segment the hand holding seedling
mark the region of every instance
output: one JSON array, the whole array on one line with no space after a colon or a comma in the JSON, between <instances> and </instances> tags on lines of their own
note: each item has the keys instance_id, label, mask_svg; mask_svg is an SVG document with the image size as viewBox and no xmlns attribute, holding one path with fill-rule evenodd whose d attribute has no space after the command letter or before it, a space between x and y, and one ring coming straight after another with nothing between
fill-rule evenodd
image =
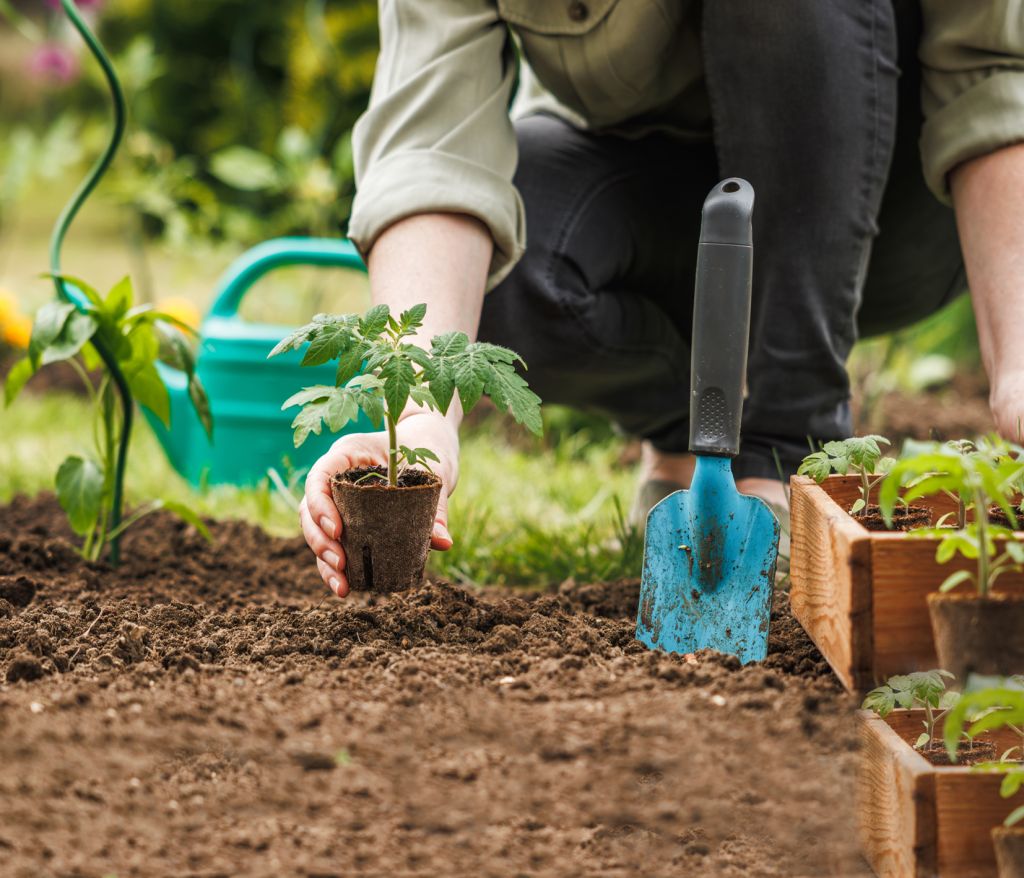
<instances>
[{"instance_id":1,"label":"hand holding seedling","mask_svg":"<svg viewBox=\"0 0 1024 878\"><path fill-rule=\"evenodd\" d=\"M437 549L449 548L452 541L447 531L447 498L457 479L458 442L454 426L443 418L456 400L469 412L484 395L534 433L541 433L539 400L514 367L522 361L514 352L496 345L470 341L465 332L447 332L434 336L428 349L411 342L426 318L426 304L415 305L393 318L387 305L379 304L362 315L319 315L276 345L270 356L308 345L301 363L312 366L338 360L335 384L307 387L287 400L283 407L302 406L293 422L295 446L301 445L310 433L319 434L324 423L333 431L339 431L363 413L374 426L384 426L386 431L350 435L339 440L311 471L300 513L304 535L318 558L318 568L326 584L341 597L349 588L343 572L347 562L340 540L344 529L331 488L331 477L355 468L380 465L387 474L362 476L396 489L403 469L417 465L432 471L435 464L443 486L430 542Z\"/></svg>"}]
</instances>

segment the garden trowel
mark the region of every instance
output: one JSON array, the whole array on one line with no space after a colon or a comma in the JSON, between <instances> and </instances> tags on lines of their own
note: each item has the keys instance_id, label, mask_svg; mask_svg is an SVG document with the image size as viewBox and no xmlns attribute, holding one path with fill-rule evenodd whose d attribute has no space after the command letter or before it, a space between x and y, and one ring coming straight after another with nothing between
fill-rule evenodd
<instances>
[{"instance_id":1,"label":"garden trowel","mask_svg":"<svg viewBox=\"0 0 1024 878\"><path fill-rule=\"evenodd\" d=\"M643 571L636 637L649 647L682 654L708 648L737 655L743 663L765 659L780 526L771 509L759 498L738 494L731 470L731 460L738 452L751 308L753 187L745 181L734 177L715 186L704 203L696 273L692 347L689 448L697 457L691 488L670 494L650 510L646 527Z\"/></svg>"}]
</instances>

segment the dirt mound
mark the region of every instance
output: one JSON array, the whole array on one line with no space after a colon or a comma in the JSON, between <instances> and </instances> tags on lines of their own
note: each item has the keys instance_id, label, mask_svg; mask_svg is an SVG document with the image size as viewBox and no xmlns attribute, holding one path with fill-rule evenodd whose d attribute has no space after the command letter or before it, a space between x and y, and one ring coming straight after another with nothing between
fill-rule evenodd
<instances>
[{"instance_id":1,"label":"dirt mound","mask_svg":"<svg viewBox=\"0 0 1024 878\"><path fill-rule=\"evenodd\" d=\"M548 593L469 592L445 583L429 583L403 594L326 602L308 551L300 541L273 539L242 523L215 523L212 546L173 519L155 516L126 542L127 563L115 571L79 559L51 498L0 508L0 707L0 853L5 875L378 875L862 875L852 836L853 704L843 696L779 595L774 611L769 659L742 669L734 657L708 652L686 657L645 651L633 638L637 582L564 586Z\"/></svg>"}]
</instances>

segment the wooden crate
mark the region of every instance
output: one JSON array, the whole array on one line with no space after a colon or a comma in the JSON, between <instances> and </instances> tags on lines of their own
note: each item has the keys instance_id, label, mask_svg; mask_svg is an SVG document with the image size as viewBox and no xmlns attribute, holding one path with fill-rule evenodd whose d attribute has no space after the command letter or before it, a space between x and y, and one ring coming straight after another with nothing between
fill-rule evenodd
<instances>
[{"instance_id":1,"label":"wooden crate","mask_svg":"<svg viewBox=\"0 0 1024 878\"><path fill-rule=\"evenodd\" d=\"M846 512L858 495L858 478L850 476L832 476L819 485L808 477L795 476L791 483L791 601L793 612L849 691L866 691L893 674L930 669L937 665L926 598L952 571L969 567L960 557L945 566L935 563L936 540L891 532L869 532ZM1024 574L1007 574L999 580L999 590L1024 591ZM952 509L952 502L943 496L920 501L932 508L936 517Z\"/></svg>"},{"instance_id":2,"label":"wooden crate","mask_svg":"<svg viewBox=\"0 0 1024 878\"><path fill-rule=\"evenodd\" d=\"M879 878L997 878L997 869L990 831L1001 823L1019 802L999 797L1000 775L974 772L962 766L935 767L913 749L910 743L920 734L923 711L896 711L884 720L870 712L860 711L862 750L857 779L857 806L861 847L869 863ZM1001 730L986 739L996 741L998 753L1016 743L1014 734Z\"/></svg>"}]
</instances>

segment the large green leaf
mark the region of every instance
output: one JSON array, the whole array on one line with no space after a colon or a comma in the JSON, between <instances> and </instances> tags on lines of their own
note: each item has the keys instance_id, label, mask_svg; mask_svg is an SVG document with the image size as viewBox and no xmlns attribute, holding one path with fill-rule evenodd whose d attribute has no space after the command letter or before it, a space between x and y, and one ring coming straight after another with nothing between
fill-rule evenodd
<instances>
[{"instance_id":1,"label":"large green leaf","mask_svg":"<svg viewBox=\"0 0 1024 878\"><path fill-rule=\"evenodd\" d=\"M75 310L67 319L57 337L43 349L40 361L41 365L67 360L77 354L96 332L98 324L94 316Z\"/></svg>"},{"instance_id":2,"label":"large green leaf","mask_svg":"<svg viewBox=\"0 0 1024 878\"><path fill-rule=\"evenodd\" d=\"M383 365L380 371L380 375L384 383L384 396L390 416L395 419L400 416L409 397L409 392L416 379L416 375L411 361L397 352Z\"/></svg>"},{"instance_id":3,"label":"large green leaf","mask_svg":"<svg viewBox=\"0 0 1024 878\"><path fill-rule=\"evenodd\" d=\"M131 281L129 276L125 276L108 292L104 302L104 311L113 319L118 321L122 319L132 306L134 295Z\"/></svg>"},{"instance_id":4,"label":"large green leaf","mask_svg":"<svg viewBox=\"0 0 1024 878\"><path fill-rule=\"evenodd\" d=\"M36 371L30 358L26 356L17 362L9 371L5 380L5 405L9 405Z\"/></svg>"},{"instance_id":5,"label":"large green leaf","mask_svg":"<svg viewBox=\"0 0 1024 878\"><path fill-rule=\"evenodd\" d=\"M310 340L309 346L302 360L302 366L314 366L323 364L338 357L357 342L351 322L344 320L339 321L320 325L318 329Z\"/></svg>"},{"instance_id":6,"label":"large green leaf","mask_svg":"<svg viewBox=\"0 0 1024 878\"><path fill-rule=\"evenodd\" d=\"M75 306L68 302L54 300L46 303L37 312L33 325L29 343L28 354L34 364L38 365L44 350L57 338L71 314L75 312Z\"/></svg>"},{"instance_id":7,"label":"large green leaf","mask_svg":"<svg viewBox=\"0 0 1024 878\"><path fill-rule=\"evenodd\" d=\"M237 145L227 147L213 154L210 161L210 172L219 180L234 188L246 191L257 191L276 188L282 184L282 176L280 168L271 157L245 146Z\"/></svg>"},{"instance_id":8,"label":"large green leaf","mask_svg":"<svg viewBox=\"0 0 1024 878\"><path fill-rule=\"evenodd\" d=\"M93 460L76 456L70 456L62 463L58 470L56 478L56 489L59 502L66 514L73 530L80 535L86 534L96 525L102 504L104 482L103 471Z\"/></svg>"},{"instance_id":9,"label":"large green leaf","mask_svg":"<svg viewBox=\"0 0 1024 878\"><path fill-rule=\"evenodd\" d=\"M170 427L170 403L169 394L154 364L151 362L126 374L129 388L133 397L137 403L149 409L166 427Z\"/></svg>"},{"instance_id":10,"label":"large green leaf","mask_svg":"<svg viewBox=\"0 0 1024 878\"><path fill-rule=\"evenodd\" d=\"M388 306L384 304L379 304L370 308L359 321L359 331L366 340L371 341L377 338L387 326L390 314Z\"/></svg>"}]
</instances>

